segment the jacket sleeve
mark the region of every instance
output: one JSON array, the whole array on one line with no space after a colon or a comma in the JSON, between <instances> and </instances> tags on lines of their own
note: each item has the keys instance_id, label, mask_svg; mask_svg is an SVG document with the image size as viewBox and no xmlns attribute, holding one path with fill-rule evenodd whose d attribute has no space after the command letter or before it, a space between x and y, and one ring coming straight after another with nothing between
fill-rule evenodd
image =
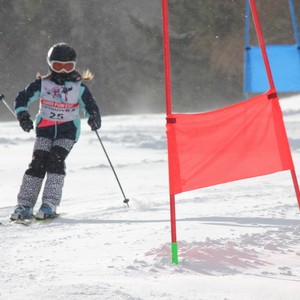
<instances>
[{"instance_id":1,"label":"jacket sleeve","mask_svg":"<svg viewBox=\"0 0 300 300\"><path fill-rule=\"evenodd\" d=\"M27 111L30 104L40 98L41 84L41 79L37 79L31 83L23 90L19 92L15 100L15 101L14 105L16 114L17 114L22 111Z\"/></svg>"},{"instance_id":2,"label":"jacket sleeve","mask_svg":"<svg viewBox=\"0 0 300 300\"><path fill-rule=\"evenodd\" d=\"M95 116L99 116L101 119L99 108L88 87L83 84L81 84L82 90L81 99L80 100L81 107L86 117Z\"/></svg>"}]
</instances>

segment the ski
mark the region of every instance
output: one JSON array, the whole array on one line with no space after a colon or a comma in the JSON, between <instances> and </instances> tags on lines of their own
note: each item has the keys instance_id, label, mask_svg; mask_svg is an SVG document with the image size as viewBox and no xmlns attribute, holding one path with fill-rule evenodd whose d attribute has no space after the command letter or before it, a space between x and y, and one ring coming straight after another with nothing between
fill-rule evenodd
<instances>
[{"instance_id":1,"label":"ski","mask_svg":"<svg viewBox=\"0 0 300 300\"><path fill-rule=\"evenodd\" d=\"M34 218L32 221L36 223L46 223L56 219L60 216L60 214L56 214L56 215L50 218L44 219L40 219Z\"/></svg>"},{"instance_id":2,"label":"ski","mask_svg":"<svg viewBox=\"0 0 300 300\"><path fill-rule=\"evenodd\" d=\"M30 219L26 219L22 220L22 219L15 220L11 220L9 221L13 224L17 224L25 226L29 226L34 223L47 223L52 221L56 219L60 216L60 214L56 214L54 217L45 219L38 219L34 218Z\"/></svg>"},{"instance_id":3,"label":"ski","mask_svg":"<svg viewBox=\"0 0 300 300\"><path fill-rule=\"evenodd\" d=\"M26 226L29 226L32 222L33 219L27 219L21 220L23 219L19 219L17 220L10 220L10 223L15 224Z\"/></svg>"}]
</instances>

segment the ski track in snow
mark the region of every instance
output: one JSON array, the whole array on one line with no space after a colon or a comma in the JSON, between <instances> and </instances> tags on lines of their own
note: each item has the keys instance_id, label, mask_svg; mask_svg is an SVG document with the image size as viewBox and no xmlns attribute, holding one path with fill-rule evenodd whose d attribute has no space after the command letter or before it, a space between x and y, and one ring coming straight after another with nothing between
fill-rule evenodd
<instances>
[{"instance_id":1,"label":"ski track in snow","mask_svg":"<svg viewBox=\"0 0 300 300\"><path fill-rule=\"evenodd\" d=\"M16 203L16 197L23 174L30 160L34 137L33 133L23 133L16 122L2 123L0 128L1 176L0 233L1 252L0 269L0 299L120 299L227 299L276 299L299 300L300 274L300 220L298 207L289 171L188 192L176 196L177 232L180 264L171 265L168 178L165 129L165 115L157 115L109 116L103 118L103 126L99 132L129 201L130 209L122 203L123 197L97 138L84 122L81 137L67 161L67 174L64 191L64 198L58 211L62 213L61 218L45 223L34 223L28 227L10 223L8 218ZM297 174L300 161L300 97L292 97L281 101Z\"/></svg>"}]
</instances>

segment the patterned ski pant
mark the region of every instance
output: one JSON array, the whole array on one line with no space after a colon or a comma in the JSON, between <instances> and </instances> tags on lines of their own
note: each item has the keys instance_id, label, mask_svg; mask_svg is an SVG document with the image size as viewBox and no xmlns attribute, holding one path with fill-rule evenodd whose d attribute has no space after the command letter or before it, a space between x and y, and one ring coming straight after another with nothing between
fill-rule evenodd
<instances>
[{"instance_id":1,"label":"patterned ski pant","mask_svg":"<svg viewBox=\"0 0 300 300\"><path fill-rule=\"evenodd\" d=\"M43 203L47 202L57 206L59 205L62 197L62 191L64 183L65 174L65 161L75 142L74 140L64 138L55 140L42 137L37 137L34 146L32 160L28 168L25 172L18 196L18 204L34 207L37 201L42 185L44 178L46 177L42 198Z\"/></svg>"}]
</instances>

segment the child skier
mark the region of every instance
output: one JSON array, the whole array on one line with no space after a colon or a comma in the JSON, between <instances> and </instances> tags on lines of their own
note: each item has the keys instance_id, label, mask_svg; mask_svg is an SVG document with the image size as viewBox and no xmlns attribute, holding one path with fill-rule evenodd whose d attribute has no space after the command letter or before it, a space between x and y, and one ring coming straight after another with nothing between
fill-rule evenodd
<instances>
[{"instance_id":1,"label":"child skier","mask_svg":"<svg viewBox=\"0 0 300 300\"><path fill-rule=\"evenodd\" d=\"M79 138L80 130L80 122L79 109L80 107L88 118L88 123L92 130L98 130L101 126L101 116L97 105L88 88L83 84L81 80L91 80L93 76L89 71L85 71L82 76L76 69L76 51L66 43L58 43L49 49L47 60L51 72L45 76L40 76L17 95L15 102L15 111L21 127L24 131L28 132L33 129L33 123L28 112L27 107L34 101L39 100L39 112L36 117L36 138L34 146L32 160L28 168L25 172L17 199L18 204L11 216L11 220L26 219L33 218L33 209L37 201L44 179L47 174L42 197L42 204L36 215L36 219L45 219L57 217L56 207L60 204L65 175L65 161L72 148Z\"/></svg>"}]
</instances>

